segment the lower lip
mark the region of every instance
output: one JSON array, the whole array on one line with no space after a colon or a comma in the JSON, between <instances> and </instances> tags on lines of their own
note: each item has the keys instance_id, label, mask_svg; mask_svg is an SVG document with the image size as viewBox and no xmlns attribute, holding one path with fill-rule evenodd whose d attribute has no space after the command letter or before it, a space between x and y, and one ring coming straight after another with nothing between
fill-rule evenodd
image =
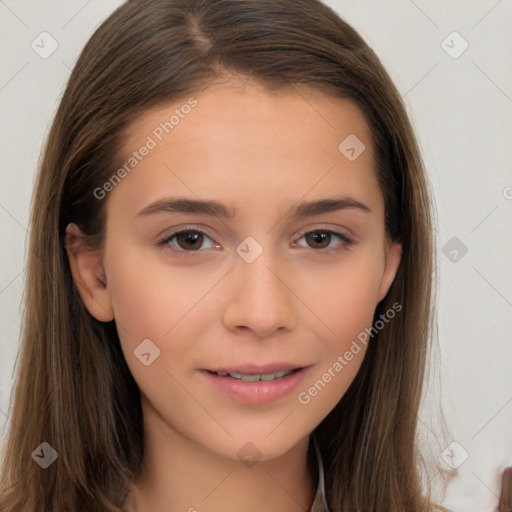
<instances>
[{"instance_id":1,"label":"lower lip","mask_svg":"<svg viewBox=\"0 0 512 512\"><path fill-rule=\"evenodd\" d=\"M285 377L280 378L272 381L265 381L247 382L227 376L222 376L200 369L200 373L212 387L223 392L232 399L242 404L255 405L262 405L274 402L290 394L299 384L304 378L310 367L306 367L294 372Z\"/></svg>"}]
</instances>

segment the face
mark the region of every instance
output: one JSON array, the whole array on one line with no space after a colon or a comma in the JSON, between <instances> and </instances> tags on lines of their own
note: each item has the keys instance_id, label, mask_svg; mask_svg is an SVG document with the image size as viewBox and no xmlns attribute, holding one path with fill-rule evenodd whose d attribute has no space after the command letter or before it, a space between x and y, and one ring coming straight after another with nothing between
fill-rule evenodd
<instances>
[{"instance_id":1,"label":"face","mask_svg":"<svg viewBox=\"0 0 512 512\"><path fill-rule=\"evenodd\" d=\"M372 324L375 307L386 295L400 261L400 245L385 243L384 202L374 171L375 164L369 129L361 112L351 101L301 89L269 94L263 87L237 78L214 85L189 99L147 111L130 127L121 161L136 158L106 188L107 221L105 246L98 263L103 269L107 287L99 286L83 257L72 261L75 278L82 271L80 291L90 312L100 320L115 319L126 362L140 388L145 419L172 439L185 438L208 450L236 460L242 447L251 442L264 460L279 456L310 434L340 400L358 372L367 346L357 339Z\"/></svg>"}]
</instances>

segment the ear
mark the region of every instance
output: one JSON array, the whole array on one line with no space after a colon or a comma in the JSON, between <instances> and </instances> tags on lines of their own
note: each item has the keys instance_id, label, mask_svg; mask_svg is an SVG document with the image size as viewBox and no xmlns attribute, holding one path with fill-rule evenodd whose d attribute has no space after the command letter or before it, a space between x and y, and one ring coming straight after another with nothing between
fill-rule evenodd
<instances>
[{"instance_id":1,"label":"ear","mask_svg":"<svg viewBox=\"0 0 512 512\"><path fill-rule=\"evenodd\" d=\"M91 315L100 321L105 322L113 320L114 314L109 293L106 286L106 281L103 269L101 251L97 249L93 249L87 245L86 238L76 224L71 223L66 227L65 246L70 264L70 268L75 285L85 306Z\"/></svg>"},{"instance_id":2,"label":"ear","mask_svg":"<svg viewBox=\"0 0 512 512\"><path fill-rule=\"evenodd\" d=\"M385 265L378 293L378 302L380 302L386 295L394 279L401 259L402 249L402 244L399 242L393 242L390 246L386 248L385 261Z\"/></svg>"}]
</instances>

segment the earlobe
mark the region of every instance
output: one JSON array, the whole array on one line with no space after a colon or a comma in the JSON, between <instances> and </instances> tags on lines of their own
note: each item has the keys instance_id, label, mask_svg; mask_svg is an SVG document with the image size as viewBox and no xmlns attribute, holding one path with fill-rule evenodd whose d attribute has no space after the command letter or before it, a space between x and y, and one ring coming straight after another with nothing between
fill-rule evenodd
<instances>
[{"instance_id":1,"label":"earlobe","mask_svg":"<svg viewBox=\"0 0 512 512\"><path fill-rule=\"evenodd\" d=\"M67 253L73 280L83 302L90 314L98 320L103 322L107 322L113 320L114 314L108 290L106 286L106 278L103 269L101 255L101 251L92 249L86 244L86 238L76 224L71 223L66 227L65 246Z\"/></svg>"},{"instance_id":2,"label":"earlobe","mask_svg":"<svg viewBox=\"0 0 512 512\"><path fill-rule=\"evenodd\" d=\"M378 295L378 302L380 302L387 294L393 282L401 260L402 250L402 244L399 242L393 242L387 250L385 266L380 285Z\"/></svg>"}]
</instances>

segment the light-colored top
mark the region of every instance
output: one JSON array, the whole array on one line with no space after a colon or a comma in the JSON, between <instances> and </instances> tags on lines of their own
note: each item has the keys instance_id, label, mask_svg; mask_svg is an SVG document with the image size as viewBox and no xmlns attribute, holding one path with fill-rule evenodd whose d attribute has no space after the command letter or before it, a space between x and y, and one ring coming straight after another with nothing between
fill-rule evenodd
<instances>
[{"instance_id":1,"label":"light-colored top","mask_svg":"<svg viewBox=\"0 0 512 512\"><path fill-rule=\"evenodd\" d=\"M319 447L315 436L312 436L318 465L318 483L316 492L314 500L309 512L329 512L329 510L326 502L325 489L325 484L323 463Z\"/></svg>"}]
</instances>

